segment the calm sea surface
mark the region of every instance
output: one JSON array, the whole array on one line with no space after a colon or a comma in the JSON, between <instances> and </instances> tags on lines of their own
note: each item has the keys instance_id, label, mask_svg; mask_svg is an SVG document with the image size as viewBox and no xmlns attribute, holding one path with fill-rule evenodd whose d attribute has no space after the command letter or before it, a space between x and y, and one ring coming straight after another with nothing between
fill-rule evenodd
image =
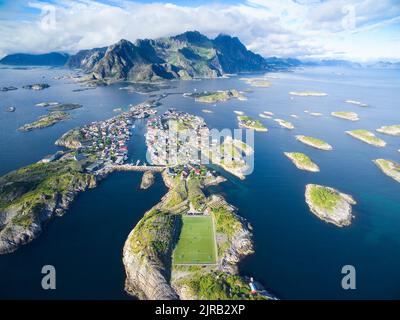
<instances>
[{"instance_id":1,"label":"calm sea surface","mask_svg":"<svg viewBox=\"0 0 400 320\"><path fill-rule=\"evenodd\" d=\"M241 262L241 273L253 276L264 283L269 290L284 299L305 299L400 298L400 184L380 172L371 160L378 158L386 158L400 162L400 138L380 135L387 143L386 148L376 148L348 136L343 131L360 128L374 130L383 125L400 124L400 79L398 70L377 70L322 68L309 68L290 73L272 73L271 88L251 88L247 101L232 100L215 105L203 105L179 94L167 96L158 109L160 113L171 107L202 116L211 128L237 128L235 110L240 110L261 120L269 129L268 133L255 133L255 171L243 181L224 173L228 181L212 189L223 194L254 227L255 254ZM116 173L104 180L97 188L79 195L66 214L49 222L39 238L11 254L0 256L0 298L122 299L129 298L123 291L125 275L121 257L123 244L128 234L146 211L159 201L166 189L159 176L151 189L144 191L138 189L141 177L140 173ZM54 76L71 73L69 70L40 68L28 69L15 69L3 68L0 72L0 87L12 85L19 87L16 91L0 92L0 175L39 160L45 156L58 150L54 143L57 138L71 128L114 116L113 108L138 103L147 99L148 95L126 92L117 85L79 92L72 92L80 87L69 80L53 80ZM317 183L333 187L354 196L358 203L354 208L355 219L350 227L339 228L321 221L310 213L304 201L304 191L306 183ZM36 103L49 101L83 104L83 108L71 111L72 119L41 130L22 133L15 130L20 126L46 113L45 108L35 107ZM236 78L211 80L170 82L176 87L158 92L181 93L194 90L249 89L248 85ZM320 167L321 173L310 173L299 170L282 154L286 151L306 152ZM131 161L145 160L144 121L137 121L135 132L129 144ZM333 146L333 151L325 152L308 147L294 140L297 134L311 135L325 140ZM57 271L57 289L49 292L41 289L41 266L54 265ZM341 270L343 265L353 265L356 269L356 290L345 291L341 287ZM258 118L261 111L273 111L276 117L290 121L296 126L294 130L283 129L273 120ZM356 123L329 116L331 111L355 111L362 119ZM316 90L328 93L326 97L290 97L288 91ZM46 81L51 87L42 91L21 90L22 85ZM368 108L344 104L345 99L359 100L368 104ZM303 111L324 113L322 117L313 117ZM9 105L17 108L13 114L3 111ZM213 114L201 113L204 108L214 110ZM299 119L291 118L291 114L299 115Z\"/></svg>"}]
</instances>

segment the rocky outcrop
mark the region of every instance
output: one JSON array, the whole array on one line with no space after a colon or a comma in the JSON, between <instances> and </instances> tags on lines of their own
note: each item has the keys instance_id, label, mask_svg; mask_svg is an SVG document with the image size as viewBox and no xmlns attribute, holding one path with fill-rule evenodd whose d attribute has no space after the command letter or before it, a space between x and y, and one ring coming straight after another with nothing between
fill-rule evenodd
<instances>
[{"instance_id":1,"label":"rocky outcrop","mask_svg":"<svg viewBox=\"0 0 400 320\"><path fill-rule=\"evenodd\" d=\"M129 235L123 250L123 261L126 272L125 290L129 293L141 299L152 300L174 300L178 299L178 296L167 281L165 266L156 260L152 260L150 256L143 252L138 253L133 251L129 241L134 237L133 230Z\"/></svg>"},{"instance_id":2,"label":"rocky outcrop","mask_svg":"<svg viewBox=\"0 0 400 320\"><path fill-rule=\"evenodd\" d=\"M70 130L63 134L60 138L55 141L55 145L63 147L74 150L74 149L78 149L82 147L82 144L80 140L80 130L79 128L75 128Z\"/></svg>"},{"instance_id":3,"label":"rocky outcrop","mask_svg":"<svg viewBox=\"0 0 400 320\"><path fill-rule=\"evenodd\" d=\"M54 216L64 214L67 209L78 193L96 186L96 179L91 175L87 174L66 172L72 169L67 162L60 162L58 166L53 163L41 164L36 164L11 173L5 176L0 178L0 190L2 193L0 200L2 207L0 211L0 254L9 253L16 250L21 246L35 239L41 232L44 224ZM52 192L48 193L46 188L51 188Z\"/></svg>"},{"instance_id":4,"label":"rocky outcrop","mask_svg":"<svg viewBox=\"0 0 400 320\"><path fill-rule=\"evenodd\" d=\"M146 189L150 188L153 184L155 179L153 172L149 171L145 171L143 175L140 187L142 189Z\"/></svg>"}]
</instances>

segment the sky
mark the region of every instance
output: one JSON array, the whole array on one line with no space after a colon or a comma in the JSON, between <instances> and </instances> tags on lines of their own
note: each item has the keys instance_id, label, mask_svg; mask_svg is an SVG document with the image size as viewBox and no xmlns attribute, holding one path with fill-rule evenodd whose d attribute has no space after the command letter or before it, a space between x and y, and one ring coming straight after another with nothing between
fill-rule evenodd
<instances>
[{"instance_id":1,"label":"sky","mask_svg":"<svg viewBox=\"0 0 400 320\"><path fill-rule=\"evenodd\" d=\"M55 51L74 53L79 50L110 45L123 38L133 41L142 38L154 38L174 35L190 30L197 30L212 38L221 33L237 36L249 49L264 56L294 57L306 60L317 59L344 59L358 61L386 60L400 61L400 0L244 0L194 1L176 0L165 1L127 0L46 0L0 0L0 57L16 52L39 53Z\"/></svg>"}]
</instances>

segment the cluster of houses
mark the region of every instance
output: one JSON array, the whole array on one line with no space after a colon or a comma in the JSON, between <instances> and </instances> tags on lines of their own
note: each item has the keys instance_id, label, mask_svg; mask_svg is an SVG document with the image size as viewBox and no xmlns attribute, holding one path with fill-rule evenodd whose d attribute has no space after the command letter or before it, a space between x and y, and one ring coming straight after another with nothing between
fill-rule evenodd
<instances>
[{"instance_id":1,"label":"cluster of houses","mask_svg":"<svg viewBox=\"0 0 400 320\"><path fill-rule=\"evenodd\" d=\"M201 160L199 153L203 139L209 140L209 130L202 118L183 112L176 111L175 109L170 109L161 116L149 118L147 123L146 142L148 149L149 160L155 165L175 165L191 163L194 164L200 164Z\"/></svg>"}]
</instances>

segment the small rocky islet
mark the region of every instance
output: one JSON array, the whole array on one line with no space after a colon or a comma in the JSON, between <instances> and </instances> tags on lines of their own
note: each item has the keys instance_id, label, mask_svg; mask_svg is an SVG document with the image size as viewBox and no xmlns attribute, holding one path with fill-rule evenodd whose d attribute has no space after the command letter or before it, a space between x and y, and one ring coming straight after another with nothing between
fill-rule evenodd
<instances>
[{"instance_id":1,"label":"small rocky islet","mask_svg":"<svg viewBox=\"0 0 400 320\"><path fill-rule=\"evenodd\" d=\"M352 217L352 205L355 205L356 203L352 196L341 192L333 188L314 184L306 184L305 196L306 202L309 207L310 211L320 219L333 224L339 227L347 226L351 224Z\"/></svg>"}]
</instances>

